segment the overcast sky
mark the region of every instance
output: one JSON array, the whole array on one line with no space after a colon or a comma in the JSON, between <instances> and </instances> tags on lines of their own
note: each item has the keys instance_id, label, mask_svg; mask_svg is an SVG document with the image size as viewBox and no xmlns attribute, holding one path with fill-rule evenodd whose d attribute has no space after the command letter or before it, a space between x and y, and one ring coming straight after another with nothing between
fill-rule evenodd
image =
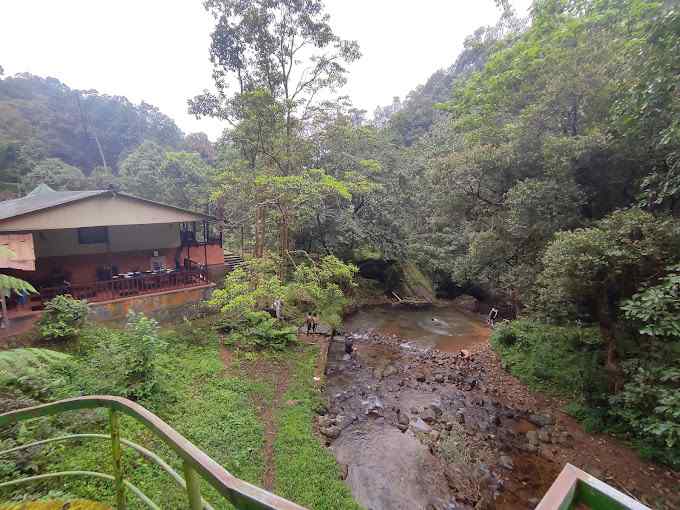
<instances>
[{"instance_id":1,"label":"overcast sky","mask_svg":"<svg viewBox=\"0 0 680 510\"><path fill-rule=\"evenodd\" d=\"M9 0L0 0L0 64L8 75L20 72L56 77L72 88L97 90L101 93L126 96L135 103L145 100L173 118L185 132L205 131L214 140L225 126L212 119L196 119L186 113L186 99L211 86L211 67L208 59L209 37L213 21L204 10L200 0ZM438 68L450 66L461 49L464 39L478 27L495 23L499 13L493 0L325 0L332 25L340 37L359 40L363 58L352 66L348 84L341 92L350 96L355 105L372 113L376 106L390 104L393 96L404 97L411 89L422 83ZM525 13L532 0L512 0L517 12Z\"/></svg>"}]
</instances>

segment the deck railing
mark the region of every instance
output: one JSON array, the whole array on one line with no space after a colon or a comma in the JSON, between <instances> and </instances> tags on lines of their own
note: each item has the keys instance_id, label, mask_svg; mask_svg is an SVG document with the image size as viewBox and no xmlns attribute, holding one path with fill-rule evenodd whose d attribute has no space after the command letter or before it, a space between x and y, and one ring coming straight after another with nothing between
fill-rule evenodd
<instances>
[{"instance_id":1,"label":"deck railing","mask_svg":"<svg viewBox=\"0 0 680 510\"><path fill-rule=\"evenodd\" d=\"M193 269L157 274L141 274L135 277L106 280L82 284L72 284L54 287L40 288L40 297L43 302L50 300L57 295L68 294L77 299L86 299L91 302L106 301L126 297L194 286L208 283L207 272L202 269Z\"/></svg>"},{"instance_id":2,"label":"deck railing","mask_svg":"<svg viewBox=\"0 0 680 510\"><path fill-rule=\"evenodd\" d=\"M132 493L149 508L159 510L159 506L138 488L125 479L125 467L123 462L122 447L130 447L165 471L186 493L187 501L186 508L193 510L212 510L212 506L202 498L199 485L199 478L203 479L239 510L306 510L300 506L237 478L200 450L166 423L145 408L124 398L109 396L90 396L64 400L0 414L0 428L29 419L76 410L102 408L109 409L110 435L100 434L75 434L58 437L23 445L0 452L0 457L14 452L49 443L90 439L107 440L111 442L113 474L91 471L64 471L25 477L0 483L0 488L16 486L50 478L77 476L94 477L110 480L115 486L115 510L126 510L128 493ZM165 461L149 450L120 436L119 420L121 413L129 416L142 424L175 451L183 461L183 473L179 474Z\"/></svg>"},{"instance_id":3,"label":"deck railing","mask_svg":"<svg viewBox=\"0 0 680 510\"><path fill-rule=\"evenodd\" d=\"M568 463L535 509L538 510L567 510L575 508L586 508L594 510L652 510L644 505L596 478Z\"/></svg>"}]
</instances>

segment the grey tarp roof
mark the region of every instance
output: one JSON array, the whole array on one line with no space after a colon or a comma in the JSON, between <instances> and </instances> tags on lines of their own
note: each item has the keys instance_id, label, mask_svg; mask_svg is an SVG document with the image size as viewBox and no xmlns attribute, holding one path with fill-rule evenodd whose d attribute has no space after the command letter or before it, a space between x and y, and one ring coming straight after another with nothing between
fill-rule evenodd
<instances>
[{"instance_id":1,"label":"grey tarp roof","mask_svg":"<svg viewBox=\"0 0 680 510\"><path fill-rule=\"evenodd\" d=\"M0 202L0 220L4 220L10 218L49 208L90 197L108 193L110 193L106 190L80 191L44 191L34 194L38 189L26 196L15 199Z\"/></svg>"},{"instance_id":2,"label":"grey tarp roof","mask_svg":"<svg viewBox=\"0 0 680 510\"><path fill-rule=\"evenodd\" d=\"M111 190L69 191L56 191L42 183L26 196L19 198L0 202L0 221L19 216L100 195L112 194L116 194L145 202L150 203L197 215L209 220L216 219L204 214L189 210L133 196L125 193L115 192Z\"/></svg>"}]
</instances>

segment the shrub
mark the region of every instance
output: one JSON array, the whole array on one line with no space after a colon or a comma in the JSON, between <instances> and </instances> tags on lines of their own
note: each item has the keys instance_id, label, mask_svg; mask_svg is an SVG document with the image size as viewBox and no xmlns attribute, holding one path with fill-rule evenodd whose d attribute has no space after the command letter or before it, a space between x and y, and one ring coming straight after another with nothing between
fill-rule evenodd
<instances>
[{"instance_id":1,"label":"shrub","mask_svg":"<svg viewBox=\"0 0 680 510\"><path fill-rule=\"evenodd\" d=\"M164 343L159 339L158 322L143 315L130 312L125 329L119 330L104 328L93 329L88 332L85 342L91 346L91 351L86 351L82 362L71 367L71 381L81 392L92 394L98 393L118 395L134 399L149 398L158 388L156 365L156 358Z\"/></svg>"},{"instance_id":2,"label":"shrub","mask_svg":"<svg viewBox=\"0 0 680 510\"><path fill-rule=\"evenodd\" d=\"M494 341L504 346L508 347L514 344L517 340L517 338L514 330L510 323L502 323L497 326L493 333Z\"/></svg>"},{"instance_id":3,"label":"shrub","mask_svg":"<svg viewBox=\"0 0 680 510\"><path fill-rule=\"evenodd\" d=\"M72 338L78 335L87 318L89 310L87 302L75 299L68 295L59 295L46 303L44 312L39 324L40 333L43 338L50 340L64 340Z\"/></svg>"},{"instance_id":4,"label":"shrub","mask_svg":"<svg viewBox=\"0 0 680 510\"><path fill-rule=\"evenodd\" d=\"M520 320L501 325L491 335L491 344L500 353L511 372L532 387L584 399L589 403L599 402L606 393L606 382L602 365L599 333L596 328L572 326L555 326L532 321Z\"/></svg>"},{"instance_id":5,"label":"shrub","mask_svg":"<svg viewBox=\"0 0 680 510\"><path fill-rule=\"evenodd\" d=\"M250 312L245 315L244 320L239 323L230 337L229 342L242 347L254 349L263 349L268 348L278 350L283 350L289 346L297 343L296 327L281 325L275 319L265 312Z\"/></svg>"},{"instance_id":6,"label":"shrub","mask_svg":"<svg viewBox=\"0 0 680 510\"><path fill-rule=\"evenodd\" d=\"M640 446L647 455L676 467L680 467L680 369L667 360L678 359L678 352L670 353L667 359L631 359L623 365L628 380L620 393L611 397L611 413L624 423L628 432L641 440Z\"/></svg>"}]
</instances>

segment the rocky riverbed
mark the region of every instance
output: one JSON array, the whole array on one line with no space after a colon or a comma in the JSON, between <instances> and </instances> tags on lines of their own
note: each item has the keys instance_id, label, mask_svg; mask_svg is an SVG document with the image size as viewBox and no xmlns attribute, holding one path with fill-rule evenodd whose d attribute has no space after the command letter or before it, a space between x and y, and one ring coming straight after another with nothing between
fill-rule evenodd
<instances>
[{"instance_id":1,"label":"rocky riverbed","mask_svg":"<svg viewBox=\"0 0 680 510\"><path fill-rule=\"evenodd\" d=\"M365 507L373 510L392 509L532 508L559 471L550 461L552 447L569 447L571 434L557 426L551 414L534 414L506 406L489 394L484 365L466 350L456 354L437 351L412 342L403 342L397 337L368 332L352 334L355 350L351 356L344 352L345 337L337 337L331 341L326 371L328 406L318 418L319 430L343 467L343 471L356 499Z\"/></svg>"},{"instance_id":2,"label":"rocky riverbed","mask_svg":"<svg viewBox=\"0 0 680 510\"><path fill-rule=\"evenodd\" d=\"M469 333L464 343L449 334L460 350L445 353L435 347L450 344L446 338L423 342L416 336L409 341L389 330L396 322L387 320L375 330L347 329L355 348L351 356L345 355L343 336L332 338L328 352L325 390L327 405L318 417L318 431L343 467L343 476L358 502L368 510L405 509L533 509L567 462L571 463L656 510L680 509L680 473L642 460L634 450L610 436L588 433L574 420L563 412L564 402L532 391L503 369L500 360L487 344L488 331L478 317L459 311L465 318L447 317L449 324L464 324ZM468 324L470 319L480 326L476 329ZM433 309L437 316L442 316L442 309ZM393 310L394 315L410 312Z\"/></svg>"}]
</instances>

